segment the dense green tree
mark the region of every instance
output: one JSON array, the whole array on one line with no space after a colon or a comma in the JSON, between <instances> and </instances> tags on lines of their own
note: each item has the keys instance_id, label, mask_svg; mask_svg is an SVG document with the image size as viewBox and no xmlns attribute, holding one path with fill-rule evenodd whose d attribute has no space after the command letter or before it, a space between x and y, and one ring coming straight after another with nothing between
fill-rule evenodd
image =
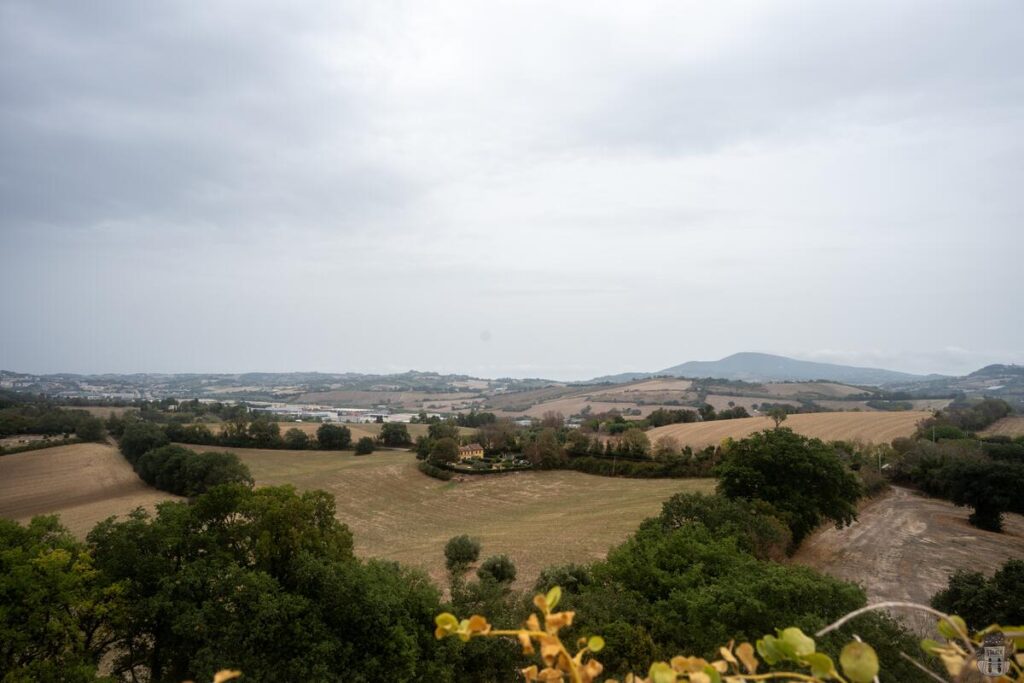
<instances>
[{"instance_id":1,"label":"dense green tree","mask_svg":"<svg viewBox=\"0 0 1024 683\"><path fill-rule=\"evenodd\" d=\"M280 432L280 427L276 422L272 422L264 418L259 418L250 422L248 426L248 434L254 448L281 448L284 444Z\"/></svg>"},{"instance_id":2,"label":"dense green tree","mask_svg":"<svg viewBox=\"0 0 1024 683\"><path fill-rule=\"evenodd\" d=\"M96 564L106 576L123 584L128 608L124 617L110 627L118 645L112 667L117 676L145 667L154 681L209 680L218 668L239 668L251 680L454 680L459 674L458 658L451 655L451 647L432 638L432 618L441 609L438 592L424 575L388 562L362 562L353 557L351 533L336 520L333 497L323 492L297 493L289 487L252 489L231 486L217 488L190 503L163 503L154 518L140 509L123 522L103 521L89 536Z\"/></svg>"},{"instance_id":3,"label":"dense green tree","mask_svg":"<svg viewBox=\"0 0 1024 683\"><path fill-rule=\"evenodd\" d=\"M388 422L381 427L380 438L382 445L390 447L399 447L411 445L412 441L406 425L402 423L392 422Z\"/></svg>"},{"instance_id":4,"label":"dense green tree","mask_svg":"<svg viewBox=\"0 0 1024 683\"><path fill-rule=\"evenodd\" d=\"M1004 512L1024 512L1024 464L1014 462L983 460L957 460L943 467L938 476L943 480L949 498L958 505L973 507L973 511L969 518L970 523L982 529L998 532L1002 530L1002 516Z\"/></svg>"},{"instance_id":5,"label":"dense green tree","mask_svg":"<svg viewBox=\"0 0 1024 683\"><path fill-rule=\"evenodd\" d=\"M306 432L298 428L291 428L285 432L283 439L286 447L292 450L302 450L308 448L310 444L310 439Z\"/></svg>"},{"instance_id":6,"label":"dense green tree","mask_svg":"<svg viewBox=\"0 0 1024 683\"><path fill-rule=\"evenodd\" d=\"M169 443L167 436L159 425L146 422L131 422L126 425L119 442L120 450L129 461L133 463L146 452Z\"/></svg>"},{"instance_id":7,"label":"dense green tree","mask_svg":"<svg viewBox=\"0 0 1024 683\"><path fill-rule=\"evenodd\" d=\"M716 535L734 537L739 547L760 559L782 560L791 543L792 536L789 529L770 504L760 500L731 499L720 495L707 495L696 493L679 493L664 503L658 521L663 529L670 530L693 524L700 524Z\"/></svg>"},{"instance_id":8,"label":"dense green tree","mask_svg":"<svg viewBox=\"0 0 1024 683\"><path fill-rule=\"evenodd\" d=\"M101 441L105 438L106 434L103 421L96 417L91 416L82 419L75 428L75 435L84 441Z\"/></svg>"},{"instance_id":9,"label":"dense green tree","mask_svg":"<svg viewBox=\"0 0 1024 683\"><path fill-rule=\"evenodd\" d=\"M430 439L435 440L446 438L450 438L458 441L460 434L458 425L453 421L447 421L445 422L432 422L428 427L428 435Z\"/></svg>"},{"instance_id":10,"label":"dense green tree","mask_svg":"<svg viewBox=\"0 0 1024 683\"><path fill-rule=\"evenodd\" d=\"M317 440L321 449L330 450L340 450L348 448L351 443L351 432L347 427L343 426L325 423L320 426L317 431Z\"/></svg>"},{"instance_id":11,"label":"dense green tree","mask_svg":"<svg viewBox=\"0 0 1024 683\"><path fill-rule=\"evenodd\" d=\"M449 463L457 461L459 457L459 445L455 440L449 437L444 437L432 442L430 449L430 454L429 458L432 463L439 464Z\"/></svg>"},{"instance_id":12,"label":"dense green tree","mask_svg":"<svg viewBox=\"0 0 1024 683\"><path fill-rule=\"evenodd\" d=\"M463 572L474 562L479 558L481 546L479 541L466 535L451 537L445 546L444 553L448 570L452 572Z\"/></svg>"},{"instance_id":13,"label":"dense green tree","mask_svg":"<svg viewBox=\"0 0 1024 683\"><path fill-rule=\"evenodd\" d=\"M766 501L774 507L789 526L793 534L793 542L798 545L802 539L824 520L834 521L837 526L847 525L856 518L855 504L862 492L858 478L841 462L833 448L816 439L809 439L786 428L777 428L758 433L729 445L715 471L719 478L718 491L729 498Z\"/></svg>"},{"instance_id":14,"label":"dense green tree","mask_svg":"<svg viewBox=\"0 0 1024 683\"><path fill-rule=\"evenodd\" d=\"M108 582L95 569L85 546L72 538L54 517L36 517L26 527L7 520L0 520L0 670L4 682L95 682L97 666L112 637L106 624L115 619L124 607L124 585Z\"/></svg>"},{"instance_id":15,"label":"dense green tree","mask_svg":"<svg viewBox=\"0 0 1024 683\"><path fill-rule=\"evenodd\" d=\"M544 428L537 433L531 435L523 448L523 454L534 466L542 468L554 468L564 463L566 459L564 451L558 439L557 431L552 428Z\"/></svg>"},{"instance_id":16,"label":"dense green tree","mask_svg":"<svg viewBox=\"0 0 1024 683\"><path fill-rule=\"evenodd\" d=\"M375 449L375 442L373 438L368 436L364 436L359 439L356 444L354 449L356 455L364 455L373 453Z\"/></svg>"},{"instance_id":17,"label":"dense green tree","mask_svg":"<svg viewBox=\"0 0 1024 683\"><path fill-rule=\"evenodd\" d=\"M1008 560L990 579L978 572L959 570L951 576L945 589L937 593L931 600L932 606L947 613L961 616L972 631L980 630L992 624L1007 626L1024 624L1024 560Z\"/></svg>"}]
</instances>

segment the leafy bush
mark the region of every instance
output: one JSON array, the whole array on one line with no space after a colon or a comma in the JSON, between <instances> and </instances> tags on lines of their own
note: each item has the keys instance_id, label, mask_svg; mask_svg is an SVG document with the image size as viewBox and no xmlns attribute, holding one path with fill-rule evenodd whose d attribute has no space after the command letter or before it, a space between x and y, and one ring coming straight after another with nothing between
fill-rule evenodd
<instances>
[{"instance_id":1,"label":"leafy bush","mask_svg":"<svg viewBox=\"0 0 1024 683\"><path fill-rule=\"evenodd\" d=\"M982 573L959 570L950 577L947 588L937 593L931 600L932 606L944 612L957 614L962 617L970 628L977 630L992 622L1003 624L1024 624L1024 560L1009 560L990 578L986 578Z\"/></svg>"},{"instance_id":2,"label":"leafy bush","mask_svg":"<svg viewBox=\"0 0 1024 683\"><path fill-rule=\"evenodd\" d=\"M516 567L507 555L500 555L490 557L483 561L477 571L477 575L481 580L490 579L498 583L511 583L515 580L517 573Z\"/></svg>"},{"instance_id":3,"label":"leafy bush","mask_svg":"<svg viewBox=\"0 0 1024 683\"><path fill-rule=\"evenodd\" d=\"M760 501L733 500L720 495L708 495L680 492L664 503L658 520L662 529L669 531L690 524L702 525L718 537L735 537L740 548L760 559L783 560L793 538L789 529L770 504Z\"/></svg>"},{"instance_id":4,"label":"leafy bush","mask_svg":"<svg viewBox=\"0 0 1024 683\"><path fill-rule=\"evenodd\" d=\"M372 454L375 449L375 443L373 438L368 436L363 436L357 442L355 448L355 455L361 455Z\"/></svg>"},{"instance_id":5,"label":"leafy bush","mask_svg":"<svg viewBox=\"0 0 1024 683\"><path fill-rule=\"evenodd\" d=\"M444 553L446 560L446 565L450 572L462 571L478 559L481 547L479 541L466 535L460 535L450 539L445 546Z\"/></svg>"},{"instance_id":6,"label":"leafy bush","mask_svg":"<svg viewBox=\"0 0 1024 683\"><path fill-rule=\"evenodd\" d=\"M308 448L310 444L310 438L303 430L296 428L291 428L285 432L283 439L286 447L292 450L302 450Z\"/></svg>"}]
</instances>

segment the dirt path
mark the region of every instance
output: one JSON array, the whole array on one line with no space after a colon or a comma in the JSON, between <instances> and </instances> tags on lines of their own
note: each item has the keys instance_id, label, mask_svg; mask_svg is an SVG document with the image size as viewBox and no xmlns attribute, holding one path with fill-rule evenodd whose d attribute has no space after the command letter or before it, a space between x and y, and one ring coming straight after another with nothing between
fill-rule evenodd
<instances>
[{"instance_id":1,"label":"dirt path","mask_svg":"<svg viewBox=\"0 0 1024 683\"><path fill-rule=\"evenodd\" d=\"M925 497L908 489L894 487L890 493L869 503L861 510L857 523L840 530L830 527L820 529L804 542L792 561L807 565L836 577L863 585L870 602L889 600L907 600L926 604L933 594L946 586L948 577L958 569L966 569L990 575L1009 558L1024 558L1024 516L1013 514L1004 515L1004 533L997 534L976 529L968 524L969 509L955 506L949 502Z\"/></svg>"}]
</instances>

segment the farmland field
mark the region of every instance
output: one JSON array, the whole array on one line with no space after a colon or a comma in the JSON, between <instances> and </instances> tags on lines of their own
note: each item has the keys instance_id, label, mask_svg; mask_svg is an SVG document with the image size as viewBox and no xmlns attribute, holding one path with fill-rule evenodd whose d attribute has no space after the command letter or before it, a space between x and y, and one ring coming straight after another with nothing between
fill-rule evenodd
<instances>
[{"instance_id":1,"label":"farmland field","mask_svg":"<svg viewBox=\"0 0 1024 683\"><path fill-rule=\"evenodd\" d=\"M846 412L813 413L790 415L782 425L800 434L829 441L834 440L856 440L879 443L888 442L897 437L912 435L919 421L930 416L929 412L915 411L874 413ZM702 448L709 445L716 445L726 438L741 439L754 432L772 427L773 423L767 416L669 425L650 430L646 433L653 443L663 436L671 436L677 439L681 445Z\"/></svg>"},{"instance_id":2,"label":"farmland field","mask_svg":"<svg viewBox=\"0 0 1024 683\"><path fill-rule=\"evenodd\" d=\"M832 382L797 382L787 383L779 382L777 383L766 383L762 385L764 393L779 397L810 396L819 396L823 398L843 398L853 395L869 393L860 388Z\"/></svg>"},{"instance_id":3,"label":"farmland field","mask_svg":"<svg viewBox=\"0 0 1024 683\"><path fill-rule=\"evenodd\" d=\"M481 538L483 556L507 553L518 566L521 587L533 581L541 568L554 563L584 562L602 557L610 546L624 540L644 518L659 513L662 501L679 491L711 491L714 481L705 479L685 480L673 479L645 480L601 477L566 471L526 472L511 474L469 476L460 482L443 482L421 474L412 453L385 450L365 457L333 452L232 449L249 467L258 485L294 484L298 489L324 489L335 495L339 518L352 529L358 554L381 557L424 567L439 582L444 576L443 544L452 536L465 533ZM207 447L189 446L199 451Z\"/></svg>"},{"instance_id":4,"label":"farmland field","mask_svg":"<svg viewBox=\"0 0 1024 683\"><path fill-rule=\"evenodd\" d=\"M981 572L989 576L1009 558L1024 558L1024 516L1013 514L1004 515L1004 533L994 533L978 529L968 524L969 509L955 506L947 501L929 498L906 489L895 487L889 494L871 501L860 510L857 521L842 530L826 525L804 541L792 560L837 577L862 584L870 601L899 600L926 603L935 592L945 587L948 578L957 568ZM910 623L921 626L915 618L909 618Z\"/></svg>"},{"instance_id":5,"label":"farmland field","mask_svg":"<svg viewBox=\"0 0 1024 683\"><path fill-rule=\"evenodd\" d=\"M1024 416L1010 416L999 420L981 432L982 436L1006 436L1013 437L1024 436Z\"/></svg>"},{"instance_id":6,"label":"farmland field","mask_svg":"<svg viewBox=\"0 0 1024 683\"><path fill-rule=\"evenodd\" d=\"M149 487L140 480L127 462L112 445L84 443L8 455L0 457L0 517L25 521L36 515L59 513L64 524L77 536L82 537L98 522L111 515L123 515L140 506L151 509L159 502L177 497Z\"/></svg>"}]
</instances>

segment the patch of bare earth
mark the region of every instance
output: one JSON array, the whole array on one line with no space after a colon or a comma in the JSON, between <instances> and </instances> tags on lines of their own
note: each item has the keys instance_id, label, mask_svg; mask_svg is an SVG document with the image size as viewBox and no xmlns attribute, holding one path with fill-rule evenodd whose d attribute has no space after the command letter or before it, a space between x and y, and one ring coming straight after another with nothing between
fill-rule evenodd
<instances>
[{"instance_id":1,"label":"patch of bare earth","mask_svg":"<svg viewBox=\"0 0 1024 683\"><path fill-rule=\"evenodd\" d=\"M869 602L896 600L927 604L933 594L946 587L949 578L958 568L990 575L1008 559L1024 557L1024 516L1013 514L1004 515L1004 533L992 533L975 528L966 521L971 509L956 506L946 501L929 498L908 489L894 487L890 493L871 501L860 510L857 521L845 528L823 527L806 539L792 560L839 578L860 584L867 593ZM933 620L900 612L910 625L922 629L927 628Z\"/></svg>"}]
</instances>

